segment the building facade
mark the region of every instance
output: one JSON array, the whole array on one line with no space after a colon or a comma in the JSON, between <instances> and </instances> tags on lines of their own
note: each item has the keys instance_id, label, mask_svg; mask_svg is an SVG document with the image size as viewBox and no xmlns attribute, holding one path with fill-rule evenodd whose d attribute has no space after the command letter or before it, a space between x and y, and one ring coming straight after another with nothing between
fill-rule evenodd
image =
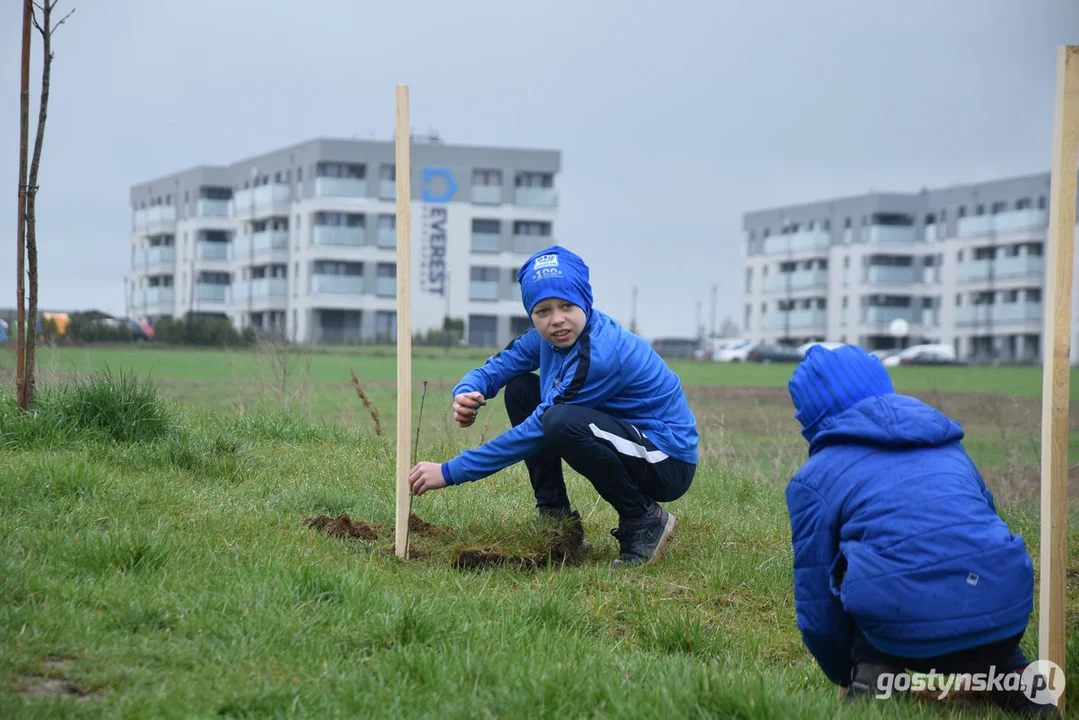
<instances>
[{"instance_id":1,"label":"building facade","mask_svg":"<svg viewBox=\"0 0 1079 720\"><path fill-rule=\"evenodd\" d=\"M952 345L959 357L982 362L1040 362L1050 175L1046 173L908 194L877 193L746 213L744 220L745 287L743 324L748 338L762 342L800 343L821 340L855 343L871 351L928 342Z\"/></svg>"},{"instance_id":2,"label":"building facade","mask_svg":"<svg viewBox=\"0 0 1079 720\"><path fill-rule=\"evenodd\" d=\"M191 313L227 316L239 330L248 326L298 342L323 343L390 342L396 339L396 172L394 142L317 139L221 167L204 165L132 187L130 314L140 319L179 318ZM521 305L516 270L530 254L553 243L558 200L555 183L561 160L559 151L446 145L437 139L412 139L411 310L413 333L442 328L445 317L464 321L464 336L472 346L500 347L532 325Z\"/></svg>"}]
</instances>

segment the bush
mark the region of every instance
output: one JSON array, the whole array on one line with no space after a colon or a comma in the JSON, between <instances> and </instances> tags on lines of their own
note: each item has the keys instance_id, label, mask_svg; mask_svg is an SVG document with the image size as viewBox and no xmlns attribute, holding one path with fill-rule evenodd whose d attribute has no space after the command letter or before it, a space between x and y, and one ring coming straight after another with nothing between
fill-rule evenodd
<instances>
[{"instance_id":1,"label":"bush","mask_svg":"<svg viewBox=\"0 0 1079 720\"><path fill-rule=\"evenodd\" d=\"M154 341L166 344L221 347L252 345L257 342L257 331L252 327L247 327L241 335L226 317L189 316L179 319L161 319L154 326Z\"/></svg>"},{"instance_id":2,"label":"bush","mask_svg":"<svg viewBox=\"0 0 1079 720\"><path fill-rule=\"evenodd\" d=\"M50 337L50 324L53 338L66 340L73 343L118 342L132 342L135 337L125 321L108 323L101 316L84 313L72 313L70 317L65 334L60 337L56 337L55 322L50 319L44 322L43 333L46 338Z\"/></svg>"}]
</instances>

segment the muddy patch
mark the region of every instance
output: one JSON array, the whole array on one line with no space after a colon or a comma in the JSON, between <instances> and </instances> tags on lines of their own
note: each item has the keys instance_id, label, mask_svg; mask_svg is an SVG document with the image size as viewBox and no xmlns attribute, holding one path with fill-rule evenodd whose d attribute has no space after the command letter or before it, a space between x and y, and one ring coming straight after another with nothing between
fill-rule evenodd
<instances>
[{"instance_id":1,"label":"muddy patch","mask_svg":"<svg viewBox=\"0 0 1079 720\"><path fill-rule=\"evenodd\" d=\"M438 526L427 521L414 513L409 515L409 528L410 534L415 534L424 537L435 537L453 532L452 528Z\"/></svg>"},{"instance_id":2,"label":"muddy patch","mask_svg":"<svg viewBox=\"0 0 1079 720\"><path fill-rule=\"evenodd\" d=\"M29 699L35 699L55 697L73 697L78 702L86 702L92 698L92 693L77 682L61 677L68 670L74 662L73 658L57 655L46 657L40 664L41 672L24 676L22 680L17 686L17 690L22 697Z\"/></svg>"},{"instance_id":3,"label":"muddy patch","mask_svg":"<svg viewBox=\"0 0 1079 720\"><path fill-rule=\"evenodd\" d=\"M380 528L378 526L369 524L363 521L353 522L347 513L334 518L325 515L321 515L306 519L303 523L308 527L322 531L333 537L349 538L367 541L377 540Z\"/></svg>"}]
</instances>

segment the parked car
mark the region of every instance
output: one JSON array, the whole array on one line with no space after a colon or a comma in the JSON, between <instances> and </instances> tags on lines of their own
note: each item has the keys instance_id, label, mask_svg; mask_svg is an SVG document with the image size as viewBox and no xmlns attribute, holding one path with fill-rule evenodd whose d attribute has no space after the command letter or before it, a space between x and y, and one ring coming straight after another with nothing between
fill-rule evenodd
<instances>
[{"instance_id":1,"label":"parked car","mask_svg":"<svg viewBox=\"0 0 1079 720\"><path fill-rule=\"evenodd\" d=\"M954 357L954 353L943 353L937 350L924 350L912 355L901 359L901 366L913 366L930 365L934 366L945 365L957 365L964 366L971 365L967 361L958 359Z\"/></svg>"},{"instance_id":2,"label":"parked car","mask_svg":"<svg viewBox=\"0 0 1079 720\"><path fill-rule=\"evenodd\" d=\"M804 353L797 347L785 345L761 344L753 348L747 355L747 361L763 363L800 363L804 357Z\"/></svg>"},{"instance_id":3,"label":"parked car","mask_svg":"<svg viewBox=\"0 0 1079 720\"><path fill-rule=\"evenodd\" d=\"M736 343L719 351L713 358L716 362L721 362L734 363L747 361L748 355L757 344L747 340L743 340Z\"/></svg>"},{"instance_id":4,"label":"parked car","mask_svg":"<svg viewBox=\"0 0 1079 720\"><path fill-rule=\"evenodd\" d=\"M905 358L911 358L923 352L934 353L936 357L945 358L956 359L955 352L951 345L941 344L924 344L920 345L915 345L904 349L883 359L882 362L886 367L893 367L903 365Z\"/></svg>"}]
</instances>

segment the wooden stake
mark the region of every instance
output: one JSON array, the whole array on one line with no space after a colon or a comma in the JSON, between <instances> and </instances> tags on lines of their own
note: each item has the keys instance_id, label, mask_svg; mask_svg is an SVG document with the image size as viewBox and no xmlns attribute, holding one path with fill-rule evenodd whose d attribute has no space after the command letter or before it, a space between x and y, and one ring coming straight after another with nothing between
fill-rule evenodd
<instances>
[{"instance_id":1,"label":"wooden stake","mask_svg":"<svg viewBox=\"0 0 1079 720\"><path fill-rule=\"evenodd\" d=\"M409 90L407 85L396 85L396 122L395 135L396 157L395 171L396 175L397 321L397 400L396 466L397 474L395 549L397 556L404 558L408 556L409 519L411 504L411 493L408 481L411 414L411 307L410 299L411 241L411 214Z\"/></svg>"},{"instance_id":2,"label":"wooden stake","mask_svg":"<svg viewBox=\"0 0 1079 720\"><path fill-rule=\"evenodd\" d=\"M1067 494L1071 312L1077 180L1077 163L1079 159L1079 46L1060 46L1058 53L1053 139L1044 314L1042 417L1040 568L1039 611L1039 656L1065 669L1065 591L1067 520ZM1062 695L1058 707L1064 711Z\"/></svg>"}]
</instances>

